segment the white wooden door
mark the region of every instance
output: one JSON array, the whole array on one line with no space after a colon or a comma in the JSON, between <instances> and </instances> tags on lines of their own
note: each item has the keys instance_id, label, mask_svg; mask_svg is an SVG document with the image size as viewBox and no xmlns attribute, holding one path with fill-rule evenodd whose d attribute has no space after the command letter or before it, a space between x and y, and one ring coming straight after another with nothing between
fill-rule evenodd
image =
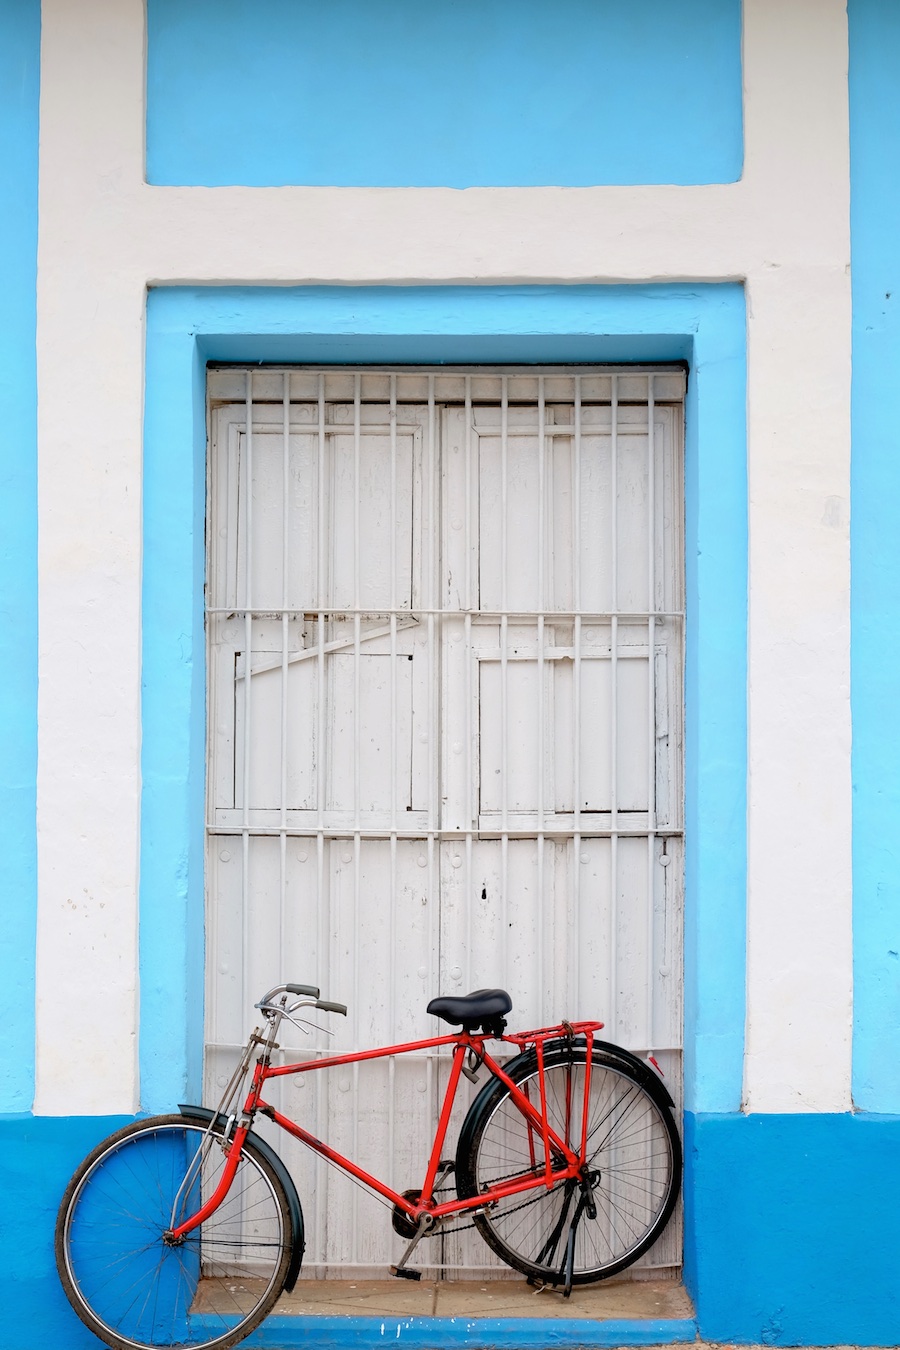
<instances>
[{"instance_id":1,"label":"white wooden door","mask_svg":"<svg viewBox=\"0 0 900 1350\"><path fill-rule=\"evenodd\" d=\"M210 373L207 1087L211 1098L226 1075L260 992L283 979L310 981L351 1006L351 1018L285 1048L300 1057L435 1034L428 998L496 984L510 990L519 1026L597 1015L615 1040L657 1056L678 1092L681 1040L682 375L678 372L221 371ZM283 1109L402 1190L420 1183L447 1061L418 1055L283 1084ZM399 1251L386 1210L290 1144L284 1153L298 1181L309 1225L307 1274L379 1273ZM470 1233L432 1241L429 1260L455 1273L495 1268L494 1258ZM645 1261L671 1268L679 1259L676 1229Z\"/></svg>"}]
</instances>

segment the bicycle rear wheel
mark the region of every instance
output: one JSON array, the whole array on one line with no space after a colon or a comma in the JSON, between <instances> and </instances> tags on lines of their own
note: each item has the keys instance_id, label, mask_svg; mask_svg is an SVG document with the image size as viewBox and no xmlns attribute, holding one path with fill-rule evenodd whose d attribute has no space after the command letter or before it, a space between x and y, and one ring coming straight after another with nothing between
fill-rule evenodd
<instances>
[{"instance_id":1,"label":"bicycle rear wheel","mask_svg":"<svg viewBox=\"0 0 900 1350\"><path fill-rule=\"evenodd\" d=\"M226 1161L220 1131L172 1114L139 1121L108 1137L87 1157L73 1177L61 1202L55 1237L57 1267L66 1294L82 1321L114 1350L160 1350L164 1347L231 1347L264 1319L278 1298L288 1272L293 1238L289 1205L278 1176L250 1142L245 1144L233 1183L222 1205L178 1246L166 1246L163 1233L198 1209L212 1195Z\"/></svg>"},{"instance_id":2,"label":"bicycle rear wheel","mask_svg":"<svg viewBox=\"0 0 900 1350\"><path fill-rule=\"evenodd\" d=\"M661 1234L676 1204L681 1174L681 1146L664 1090L613 1055L595 1048L592 1058L588 1101L586 1191L576 1180L558 1182L549 1192L543 1185L496 1201L473 1219L484 1240L511 1267L547 1284L563 1282L569 1233L581 1199L586 1202L579 1212L574 1237L572 1283L588 1283L611 1276L638 1259ZM467 1199L507 1180L541 1176L545 1168L542 1138L515 1103L507 1086L498 1081L477 1098L461 1133L456 1165L458 1195ZM545 1052L545 1088L548 1124L576 1152L580 1151L587 1058L585 1047L572 1046ZM509 1074L521 1091L540 1110L540 1088L536 1057L528 1054Z\"/></svg>"}]
</instances>

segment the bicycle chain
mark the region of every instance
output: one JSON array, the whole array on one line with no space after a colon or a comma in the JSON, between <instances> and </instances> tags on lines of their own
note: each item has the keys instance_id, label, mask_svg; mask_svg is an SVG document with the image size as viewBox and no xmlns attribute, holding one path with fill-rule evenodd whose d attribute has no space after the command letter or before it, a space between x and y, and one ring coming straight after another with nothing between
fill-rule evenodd
<instances>
[{"instance_id":1,"label":"bicycle chain","mask_svg":"<svg viewBox=\"0 0 900 1350\"><path fill-rule=\"evenodd\" d=\"M435 1228L432 1236L442 1236L467 1230L476 1226L475 1220L461 1223L454 1227L445 1227ZM503 1218L525 1208L539 1199L544 1192L539 1191L515 1206L504 1209ZM435 1195L442 1194L453 1190L449 1186L436 1189Z\"/></svg>"}]
</instances>

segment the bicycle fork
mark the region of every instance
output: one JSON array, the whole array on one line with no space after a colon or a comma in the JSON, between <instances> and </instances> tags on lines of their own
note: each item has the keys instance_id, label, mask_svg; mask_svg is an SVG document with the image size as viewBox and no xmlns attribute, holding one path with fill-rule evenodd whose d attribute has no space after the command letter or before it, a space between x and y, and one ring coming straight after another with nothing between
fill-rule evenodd
<instances>
[{"instance_id":1,"label":"bicycle fork","mask_svg":"<svg viewBox=\"0 0 900 1350\"><path fill-rule=\"evenodd\" d=\"M221 1204L230 1190L240 1162L243 1145L252 1124L271 1051L274 1047L278 1023L273 1021L268 1036L261 1036L259 1027L252 1033L229 1083L172 1203L170 1227L163 1235L164 1244L171 1247L180 1246L190 1232L202 1224ZM214 1192L200 1208L180 1223L175 1223L179 1209L199 1176L206 1151L219 1145L226 1151L226 1161ZM237 1109L228 1111L238 1094L250 1066L250 1062L256 1046L263 1048L253 1075L252 1085L239 1120ZM220 1139L214 1133L214 1125L220 1117L227 1121Z\"/></svg>"}]
</instances>

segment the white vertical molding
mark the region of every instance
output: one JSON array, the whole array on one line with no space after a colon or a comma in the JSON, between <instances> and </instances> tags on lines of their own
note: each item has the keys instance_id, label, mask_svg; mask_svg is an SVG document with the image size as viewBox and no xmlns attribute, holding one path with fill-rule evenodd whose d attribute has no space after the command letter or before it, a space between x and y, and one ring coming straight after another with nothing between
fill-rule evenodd
<instances>
[{"instance_id":1,"label":"white vertical molding","mask_svg":"<svg viewBox=\"0 0 900 1350\"><path fill-rule=\"evenodd\" d=\"M852 1001L849 559L850 354L835 343L831 326L850 327L850 299L843 274L820 271L754 278L748 292L754 315L749 334L750 391L749 522L748 950L745 1103L749 1110L836 1111L850 1108ZM793 292L797 312L807 314L806 346L801 352L780 319L786 291Z\"/></svg>"},{"instance_id":2,"label":"white vertical molding","mask_svg":"<svg viewBox=\"0 0 900 1350\"><path fill-rule=\"evenodd\" d=\"M140 778L141 432L143 389L143 274L130 255L130 201L122 201L121 188L142 174L143 9L138 0L111 0L94 7L47 0L42 13L39 261L37 294L39 582L38 916L36 991L36 1113L131 1112L137 1105L137 894Z\"/></svg>"},{"instance_id":3,"label":"white vertical molding","mask_svg":"<svg viewBox=\"0 0 900 1350\"><path fill-rule=\"evenodd\" d=\"M850 1107L852 1005L850 712L849 690L850 254L846 12L840 0L753 0L745 6L745 80L747 88L747 172L769 204L772 251L748 278L749 568L748 938L745 1104L752 1111L840 1111ZM818 217L817 236L806 257L782 257L778 239L813 211Z\"/></svg>"}]
</instances>

